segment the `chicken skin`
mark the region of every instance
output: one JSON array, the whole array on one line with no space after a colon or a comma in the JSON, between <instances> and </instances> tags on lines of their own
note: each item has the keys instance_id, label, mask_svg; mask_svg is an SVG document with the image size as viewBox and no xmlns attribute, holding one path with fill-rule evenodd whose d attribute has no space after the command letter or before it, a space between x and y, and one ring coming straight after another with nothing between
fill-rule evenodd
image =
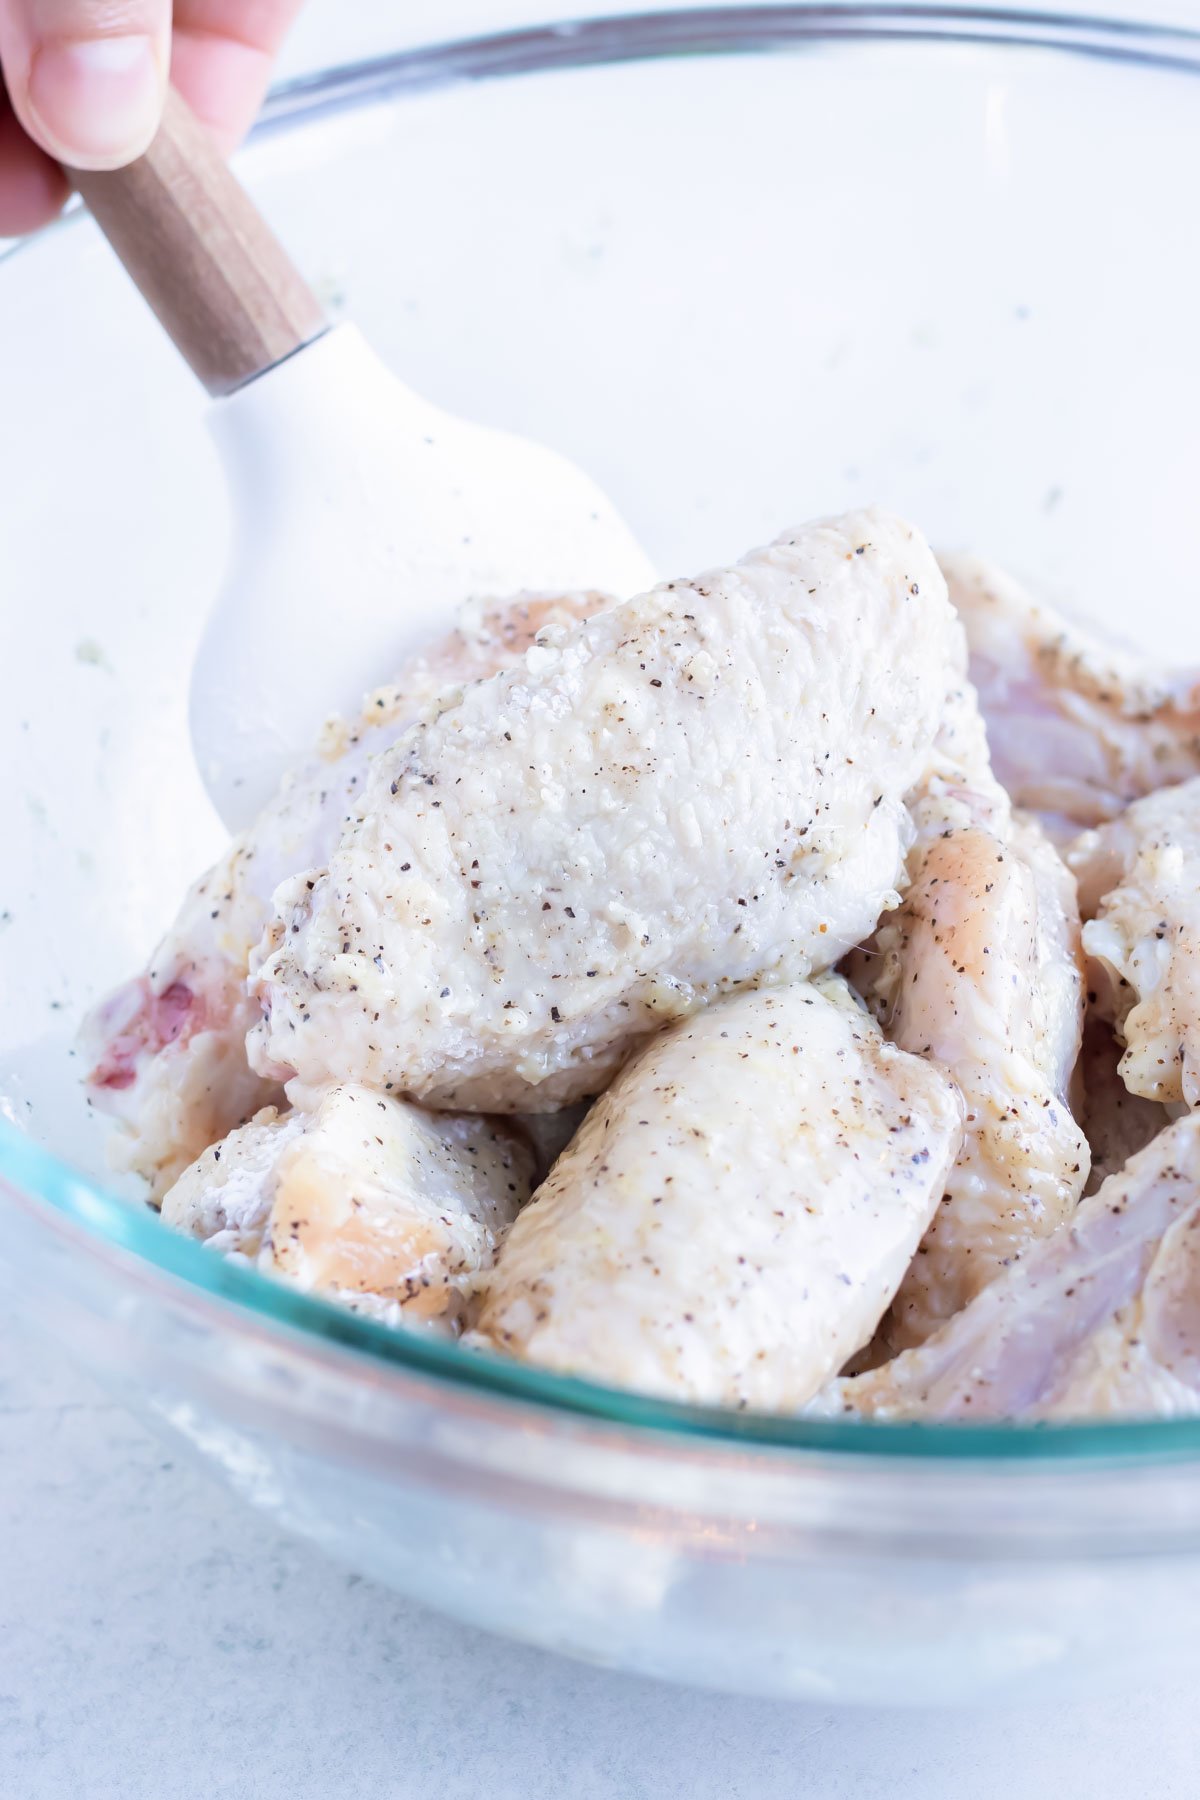
<instances>
[{"instance_id":1,"label":"chicken skin","mask_svg":"<svg viewBox=\"0 0 1200 1800\"><path fill-rule=\"evenodd\" d=\"M485 1118L426 1113L407 1103L351 1086L330 1090L312 1112L280 1114L270 1107L201 1155L166 1194L161 1212L168 1223L227 1252L238 1253L306 1290L323 1290L364 1310L401 1313L407 1322L458 1322L469 1281L491 1264L498 1241L532 1191L533 1148L508 1126Z\"/></svg>"},{"instance_id":2,"label":"chicken skin","mask_svg":"<svg viewBox=\"0 0 1200 1800\"><path fill-rule=\"evenodd\" d=\"M1200 774L1200 672L1163 673L1036 601L1011 577L975 556L942 556L940 562L970 645L970 673L985 717L995 772L1016 803L1037 813L1057 842L1116 816L1126 804L1163 786Z\"/></svg>"},{"instance_id":3,"label":"chicken skin","mask_svg":"<svg viewBox=\"0 0 1200 1800\"><path fill-rule=\"evenodd\" d=\"M939 1200L961 1133L962 1105L951 1083L930 1064L890 1046L843 982L828 978L732 998L662 1032L630 1060L510 1232L485 1288L476 1338L531 1363L674 1398L764 1408L798 1408L872 1334Z\"/></svg>"},{"instance_id":4,"label":"chicken skin","mask_svg":"<svg viewBox=\"0 0 1200 1800\"><path fill-rule=\"evenodd\" d=\"M466 609L459 628L406 668L398 681L368 697L359 720L330 722L315 758L293 776L254 824L232 842L219 863L196 883L146 971L102 1002L84 1027L84 1043L91 1067L88 1086L95 1103L116 1116L125 1129L115 1141L117 1160L147 1178L156 1199L202 1150L263 1106L283 1101L279 1085L252 1072L246 1057L246 1036L260 1014L246 987L250 955L270 918L273 894L283 880L324 863L361 795L371 760L398 739L414 716L462 683L484 677L519 660L544 627L585 617L607 602L602 595L584 593L562 597L521 596L504 606Z\"/></svg>"},{"instance_id":5,"label":"chicken skin","mask_svg":"<svg viewBox=\"0 0 1200 1800\"><path fill-rule=\"evenodd\" d=\"M833 964L897 901L911 829L903 799L926 764L962 640L929 547L909 525L870 511L794 531L727 570L663 586L538 643L519 667L466 689L457 703L424 718L373 763L365 793L323 872L299 878L277 894L275 925L255 985L265 1018L252 1037L251 1059L265 1079L295 1080L294 1094L350 1077L445 1108L546 1111L602 1089L641 1038L723 995L760 984L787 984Z\"/></svg>"},{"instance_id":6,"label":"chicken skin","mask_svg":"<svg viewBox=\"0 0 1200 1800\"><path fill-rule=\"evenodd\" d=\"M1181 1416L1200 1412L1200 1115L1191 1114L1162 1132L1080 1205L1073 1218L1051 1237L1041 1241L925 1343L880 1368L830 1384L814 1404L813 1411L885 1418L1076 1418L1088 1416Z\"/></svg>"}]
</instances>

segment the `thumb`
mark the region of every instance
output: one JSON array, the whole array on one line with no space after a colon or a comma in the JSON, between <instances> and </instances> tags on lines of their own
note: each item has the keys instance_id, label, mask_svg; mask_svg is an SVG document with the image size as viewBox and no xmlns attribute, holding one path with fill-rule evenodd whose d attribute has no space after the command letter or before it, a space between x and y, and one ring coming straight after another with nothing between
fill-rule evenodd
<instances>
[{"instance_id":1,"label":"thumb","mask_svg":"<svg viewBox=\"0 0 1200 1800\"><path fill-rule=\"evenodd\" d=\"M12 108L26 133L60 163L85 169L108 169L130 162L148 147L160 120L169 64L171 0L0 0L0 61Z\"/></svg>"}]
</instances>

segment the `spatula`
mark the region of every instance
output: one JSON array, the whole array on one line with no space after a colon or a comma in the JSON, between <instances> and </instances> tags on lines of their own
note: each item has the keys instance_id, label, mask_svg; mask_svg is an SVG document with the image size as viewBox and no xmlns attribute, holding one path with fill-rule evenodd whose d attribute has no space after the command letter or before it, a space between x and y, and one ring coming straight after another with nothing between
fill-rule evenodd
<instances>
[{"instance_id":1,"label":"spatula","mask_svg":"<svg viewBox=\"0 0 1200 1800\"><path fill-rule=\"evenodd\" d=\"M199 768L219 813L232 830L244 825L269 797L287 768L310 749L327 715L355 710L367 690L391 677L405 656L449 626L465 598L592 587L625 596L651 585L654 572L627 528L591 480L552 450L449 416L399 383L351 324L329 325L316 298L181 98L171 94L159 134L144 157L118 172L72 172L72 180L142 293L214 401L209 417L227 473L235 520L232 562L205 631L191 680L191 731Z\"/></svg>"}]
</instances>

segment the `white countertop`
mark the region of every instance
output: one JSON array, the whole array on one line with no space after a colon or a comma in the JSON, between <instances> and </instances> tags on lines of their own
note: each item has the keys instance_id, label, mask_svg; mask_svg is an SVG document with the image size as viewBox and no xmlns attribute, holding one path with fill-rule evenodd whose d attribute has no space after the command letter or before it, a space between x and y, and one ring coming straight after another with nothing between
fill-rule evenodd
<instances>
[{"instance_id":1,"label":"white countertop","mask_svg":"<svg viewBox=\"0 0 1200 1800\"><path fill-rule=\"evenodd\" d=\"M591 1669L444 1621L344 1572L273 1530L214 1484L183 1467L87 1381L6 1325L0 1327L0 1793L8 1800L471 1800L814 1800L1021 1800L1086 1793L1090 1800L1191 1800L1196 1791L1195 1696L1200 1657L1164 1690L1131 1692L1081 1705L962 1714L843 1711L700 1694Z\"/></svg>"},{"instance_id":2,"label":"white countertop","mask_svg":"<svg viewBox=\"0 0 1200 1800\"><path fill-rule=\"evenodd\" d=\"M1159 1800L1195 1794L1194 1699L1200 1656L1164 1690L1124 1693L1082 1705L982 1714L846 1712L696 1694L570 1664L440 1620L336 1568L271 1529L214 1485L181 1466L81 1375L0 1321L0 1794L7 1800L344 1800L490 1796L492 1800L793 1800L993 1800L1085 1793L1097 1800L1152 1793ZM356 0L353 8L313 0L287 58L289 70L368 52L400 17L415 39L492 26L505 15L531 21L571 9L532 1L507 8L491 0ZM1179 0L1157 16L1194 17L1194 0Z\"/></svg>"}]
</instances>

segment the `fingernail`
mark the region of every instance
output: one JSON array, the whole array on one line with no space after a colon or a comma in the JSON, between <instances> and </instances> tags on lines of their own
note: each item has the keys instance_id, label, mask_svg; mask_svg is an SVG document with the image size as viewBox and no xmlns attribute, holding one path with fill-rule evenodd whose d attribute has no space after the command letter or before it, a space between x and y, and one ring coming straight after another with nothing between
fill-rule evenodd
<instances>
[{"instance_id":1,"label":"fingernail","mask_svg":"<svg viewBox=\"0 0 1200 1800\"><path fill-rule=\"evenodd\" d=\"M143 34L48 42L36 50L29 75L28 100L46 147L65 164L88 168L115 167L143 153L155 134L162 109L163 81L154 39Z\"/></svg>"}]
</instances>

